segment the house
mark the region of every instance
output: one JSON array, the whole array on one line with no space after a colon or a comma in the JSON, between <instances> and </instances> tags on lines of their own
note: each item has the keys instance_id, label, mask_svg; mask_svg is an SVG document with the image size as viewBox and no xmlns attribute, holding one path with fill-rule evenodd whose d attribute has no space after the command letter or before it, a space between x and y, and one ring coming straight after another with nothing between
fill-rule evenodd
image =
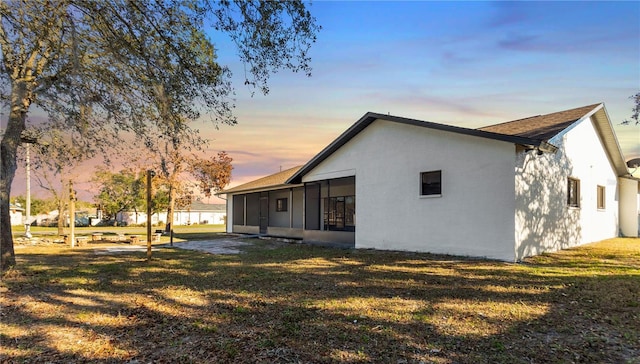
<instances>
[{"instance_id":1,"label":"house","mask_svg":"<svg viewBox=\"0 0 640 364\"><path fill-rule=\"evenodd\" d=\"M266 234L272 236L303 239L303 218L304 184L300 183L294 184L286 183L290 178L299 171L302 166L298 166L221 192L227 195L227 231L236 233L257 234Z\"/></svg>"},{"instance_id":2,"label":"house","mask_svg":"<svg viewBox=\"0 0 640 364\"><path fill-rule=\"evenodd\" d=\"M225 204L208 204L201 201L194 201L189 207L182 209L176 209L174 212L174 225L211 224L216 224L220 225L225 224L226 214L226 208ZM117 213L116 222L130 225L135 224L146 224L146 212L124 211ZM167 213L166 212L157 212L152 215L152 224L166 224L167 220Z\"/></svg>"},{"instance_id":3,"label":"house","mask_svg":"<svg viewBox=\"0 0 640 364\"><path fill-rule=\"evenodd\" d=\"M26 210L19 205L10 203L10 221L12 226L21 225L24 223L23 218L23 212Z\"/></svg>"},{"instance_id":4,"label":"house","mask_svg":"<svg viewBox=\"0 0 640 364\"><path fill-rule=\"evenodd\" d=\"M207 204L200 201L194 201L190 206L185 209L179 209L174 212L174 225L210 224L216 224L220 225L225 224L226 214L226 208L225 204Z\"/></svg>"},{"instance_id":5,"label":"house","mask_svg":"<svg viewBox=\"0 0 640 364\"><path fill-rule=\"evenodd\" d=\"M639 180L630 176L603 103L474 129L373 113L366 114L306 164L227 190L227 232L258 233L298 238L308 242L329 242L357 248L415 251L481 257L517 262L525 257L618 236L638 236Z\"/></svg>"}]
</instances>

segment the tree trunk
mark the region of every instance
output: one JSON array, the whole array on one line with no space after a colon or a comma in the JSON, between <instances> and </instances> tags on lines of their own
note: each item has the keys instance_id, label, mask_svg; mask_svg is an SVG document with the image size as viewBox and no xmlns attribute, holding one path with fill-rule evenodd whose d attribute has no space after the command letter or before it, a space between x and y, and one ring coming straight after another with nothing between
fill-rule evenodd
<instances>
[{"instance_id":1,"label":"tree trunk","mask_svg":"<svg viewBox=\"0 0 640 364\"><path fill-rule=\"evenodd\" d=\"M57 227L58 229L58 235L61 236L65 234L64 228L66 225L65 210L64 203L60 198L58 201L58 214L59 212L58 219Z\"/></svg>"},{"instance_id":2,"label":"tree trunk","mask_svg":"<svg viewBox=\"0 0 640 364\"><path fill-rule=\"evenodd\" d=\"M175 189L170 183L169 190L169 198L167 212L167 223L165 229L165 230L168 234L173 229L174 217L175 194Z\"/></svg>"},{"instance_id":3,"label":"tree trunk","mask_svg":"<svg viewBox=\"0 0 640 364\"><path fill-rule=\"evenodd\" d=\"M11 187L17 167L17 149L21 142L22 133L25 128L26 115L30 102L29 93L29 85L24 81L14 81L11 86L12 90L11 95L11 108L7 128L0 144L0 239L0 253L1 257L0 265L0 269L4 271L15 265L15 255L12 235L10 213L10 203Z\"/></svg>"}]
</instances>

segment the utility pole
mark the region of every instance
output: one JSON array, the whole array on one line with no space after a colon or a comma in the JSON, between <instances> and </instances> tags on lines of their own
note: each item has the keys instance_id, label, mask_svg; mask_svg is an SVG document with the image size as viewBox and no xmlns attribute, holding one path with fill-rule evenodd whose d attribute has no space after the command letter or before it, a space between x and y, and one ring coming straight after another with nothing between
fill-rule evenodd
<instances>
[{"instance_id":1,"label":"utility pole","mask_svg":"<svg viewBox=\"0 0 640 364\"><path fill-rule=\"evenodd\" d=\"M70 235L69 233L70 239L70 244L72 248L75 247L75 202L76 198L72 180L69 180L69 203Z\"/></svg>"},{"instance_id":2,"label":"utility pole","mask_svg":"<svg viewBox=\"0 0 640 364\"><path fill-rule=\"evenodd\" d=\"M24 136L20 138L22 143L26 144L26 167L25 165L26 173L26 207L25 228L25 236L30 239L32 236L30 232L31 201L30 184L30 145L38 142L37 138L33 137L28 137Z\"/></svg>"},{"instance_id":3,"label":"utility pole","mask_svg":"<svg viewBox=\"0 0 640 364\"><path fill-rule=\"evenodd\" d=\"M150 261L152 253L151 252L151 243L152 239L151 235L152 219L151 217L152 209L151 210L152 204L151 205L152 199L151 200L152 193L151 192L152 186L152 177L155 176L155 172L151 170L147 170L147 186L146 190L147 194L147 225L147 260Z\"/></svg>"}]
</instances>

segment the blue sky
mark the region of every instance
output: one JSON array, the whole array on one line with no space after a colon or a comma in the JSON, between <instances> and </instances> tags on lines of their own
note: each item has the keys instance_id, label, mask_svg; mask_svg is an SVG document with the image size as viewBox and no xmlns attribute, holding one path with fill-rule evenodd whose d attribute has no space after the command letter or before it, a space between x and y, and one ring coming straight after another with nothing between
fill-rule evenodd
<instances>
[{"instance_id":1,"label":"blue sky","mask_svg":"<svg viewBox=\"0 0 640 364\"><path fill-rule=\"evenodd\" d=\"M210 132L213 150L226 149L235 160L234 185L306 162L366 112L371 111L467 127L477 127L604 101L626 158L640 157L640 128L616 125L631 115L632 101L628 98L640 89L640 2L373 2L315 1L310 9L323 28L312 51L313 76L280 72L271 79L269 95L250 97L250 91L242 86L243 65L236 63L235 56L222 42L219 59L230 65L235 77L238 125Z\"/></svg>"},{"instance_id":2,"label":"blue sky","mask_svg":"<svg viewBox=\"0 0 640 364\"><path fill-rule=\"evenodd\" d=\"M368 111L383 113L467 127L476 127L603 102L607 109L626 159L640 156L640 127L618 125L623 120L630 117L633 104L629 97L640 90L640 2L412 2L317 1L309 8L323 28L311 52L313 77L282 71L270 78L270 94L251 96L251 90L243 85L244 66L238 62L236 53L227 39L214 37L220 62L229 66L234 74L237 125L214 128L206 123L198 128L212 140L210 151L226 150L234 159L233 186L306 162ZM79 180L77 187L81 195L90 200L90 184ZM21 175L17 175L12 194L17 196L24 187Z\"/></svg>"}]
</instances>

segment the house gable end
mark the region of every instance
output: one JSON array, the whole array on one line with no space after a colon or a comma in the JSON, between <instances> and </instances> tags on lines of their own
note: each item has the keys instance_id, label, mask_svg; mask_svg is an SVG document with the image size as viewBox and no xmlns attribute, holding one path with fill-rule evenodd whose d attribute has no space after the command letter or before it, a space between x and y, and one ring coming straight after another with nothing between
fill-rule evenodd
<instances>
[{"instance_id":1,"label":"house gable end","mask_svg":"<svg viewBox=\"0 0 640 364\"><path fill-rule=\"evenodd\" d=\"M554 150L553 146L547 144L542 141L520 136L502 134L489 131L461 127L424 121L413 119L368 112L348 129L289 178L285 183L292 183L296 184L301 183L302 177L354 137L378 119L396 123L411 125L420 127L455 133L472 136L517 144L526 146L530 148L543 147L547 149Z\"/></svg>"}]
</instances>

